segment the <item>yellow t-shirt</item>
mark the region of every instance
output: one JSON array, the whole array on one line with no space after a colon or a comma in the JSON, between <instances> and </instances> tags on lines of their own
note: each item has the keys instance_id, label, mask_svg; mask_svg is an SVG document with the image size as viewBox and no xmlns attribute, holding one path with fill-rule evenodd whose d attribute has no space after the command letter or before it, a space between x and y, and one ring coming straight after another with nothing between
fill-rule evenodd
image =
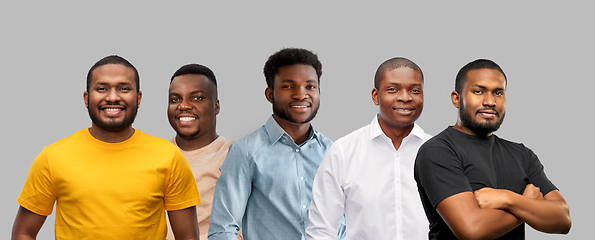
<instances>
[{"instance_id":1,"label":"yellow t-shirt","mask_svg":"<svg viewBox=\"0 0 595 240\"><path fill-rule=\"evenodd\" d=\"M106 143L92 137L87 129L83 129L70 136L44 148L31 165L26 181L17 201L23 207L35 213L46 216L51 214L54 202L56 202L55 232L57 239L164 239L167 231L165 211L179 210L200 204L200 197L189 164L178 148L166 140L142 133L138 128L132 137L120 143Z\"/></svg>"}]
</instances>

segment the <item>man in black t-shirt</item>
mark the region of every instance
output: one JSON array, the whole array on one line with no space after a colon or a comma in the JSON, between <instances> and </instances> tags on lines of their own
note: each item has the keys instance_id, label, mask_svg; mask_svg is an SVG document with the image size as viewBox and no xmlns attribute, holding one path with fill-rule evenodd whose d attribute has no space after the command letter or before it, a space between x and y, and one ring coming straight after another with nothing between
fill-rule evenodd
<instances>
[{"instance_id":1,"label":"man in black t-shirt","mask_svg":"<svg viewBox=\"0 0 595 240\"><path fill-rule=\"evenodd\" d=\"M568 205L556 187L549 181L537 156L523 145L502 139L492 134L501 124L504 118L506 107L506 91L507 79L501 68L493 61L482 59L469 63L460 70L456 77L455 88L451 95L453 105L459 109L457 123L426 142L419 150L415 163L414 174L430 226L429 239L524 239L524 222L541 232L566 234L570 230L571 224Z\"/></svg>"}]
</instances>

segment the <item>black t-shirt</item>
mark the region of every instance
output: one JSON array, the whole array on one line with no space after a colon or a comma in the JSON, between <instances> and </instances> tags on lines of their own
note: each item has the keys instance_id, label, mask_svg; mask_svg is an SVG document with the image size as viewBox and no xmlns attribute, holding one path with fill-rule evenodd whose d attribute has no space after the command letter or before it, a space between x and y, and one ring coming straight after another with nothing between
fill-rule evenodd
<instances>
[{"instance_id":1,"label":"black t-shirt","mask_svg":"<svg viewBox=\"0 0 595 240\"><path fill-rule=\"evenodd\" d=\"M522 195L527 184L531 183L540 188L544 196L551 191L557 189L551 182L544 173L543 166L536 155L529 149L522 144L511 142L500 138L495 135L483 138L466 134L451 127L449 127L422 145L419 149L414 168L414 175L426 214L430 224L429 239L457 239L434 208L443 200L451 196L462 192L479 190L484 187L499 189L506 189ZM499 239L524 239L524 223Z\"/></svg>"}]
</instances>

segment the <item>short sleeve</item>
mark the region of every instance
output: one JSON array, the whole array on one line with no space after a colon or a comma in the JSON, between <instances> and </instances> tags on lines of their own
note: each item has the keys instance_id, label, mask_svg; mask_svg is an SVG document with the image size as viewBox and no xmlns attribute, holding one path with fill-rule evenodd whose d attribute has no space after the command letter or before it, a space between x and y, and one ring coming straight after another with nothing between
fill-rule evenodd
<instances>
[{"instance_id":1,"label":"short sleeve","mask_svg":"<svg viewBox=\"0 0 595 240\"><path fill-rule=\"evenodd\" d=\"M54 204L56 199L56 192L52 181L50 169L45 148L34 160L29 170L25 183L21 192L16 201L23 207L39 215L47 216L52 213Z\"/></svg>"},{"instance_id":2,"label":"short sleeve","mask_svg":"<svg viewBox=\"0 0 595 240\"><path fill-rule=\"evenodd\" d=\"M165 200L165 210L170 211L179 210L194 206L201 202L195 180L188 162L181 152L177 149L175 149L171 170L166 185L164 198Z\"/></svg>"},{"instance_id":3,"label":"short sleeve","mask_svg":"<svg viewBox=\"0 0 595 240\"><path fill-rule=\"evenodd\" d=\"M416 158L415 169L415 177L430 201L434 208L443 200L453 195L463 192L472 191L469 181L465 175L461 163L453 149L446 146L441 146L438 144L428 142L421 147Z\"/></svg>"},{"instance_id":4,"label":"short sleeve","mask_svg":"<svg viewBox=\"0 0 595 240\"><path fill-rule=\"evenodd\" d=\"M556 186L548 179L545 173L544 168L537 155L530 149L525 147L528 155L529 163L528 163L525 171L529 179L529 182L540 188L541 191L544 196L550 192L554 190L558 190Z\"/></svg>"}]
</instances>

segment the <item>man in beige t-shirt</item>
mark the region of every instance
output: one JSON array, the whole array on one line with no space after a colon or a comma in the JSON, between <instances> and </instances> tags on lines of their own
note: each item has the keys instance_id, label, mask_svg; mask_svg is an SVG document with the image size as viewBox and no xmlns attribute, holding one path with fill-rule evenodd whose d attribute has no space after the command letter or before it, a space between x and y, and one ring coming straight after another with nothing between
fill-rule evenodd
<instances>
[{"instance_id":1,"label":"man in beige t-shirt","mask_svg":"<svg viewBox=\"0 0 595 240\"><path fill-rule=\"evenodd\" d=\"M176 132L176 136L170 141L178 146L189 162L198 187L202 203L196 206L201 240L207 240L213 195L216 182L220 175L219 168L226 156L232 141L216 134L216 116L220 110L217 94L217 82L214 74L208 67L197 64L189 64L183 66L174 73L170 83L167 114L171 126ZM175 239L170 227L168 232L167 239ZM242 239L241 233L238 233L238 239Z\"/></svg>"}]
</instances>

